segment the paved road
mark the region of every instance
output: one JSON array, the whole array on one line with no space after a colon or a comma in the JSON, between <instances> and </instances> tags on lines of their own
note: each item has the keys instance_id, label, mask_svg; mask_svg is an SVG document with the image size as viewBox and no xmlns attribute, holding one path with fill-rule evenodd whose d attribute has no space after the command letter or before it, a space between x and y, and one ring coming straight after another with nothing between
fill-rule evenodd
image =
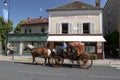
<instances>
[{"instance_id":1,"label":"paved road","mask_svg":"<svg viewBox=\"0 0 120 80\"><path fill-rule=\"evenodd\" d=\"M111 64L110 66L118 70L120 70L120 64Z\"/></svg>"},{"instance_id":2,"label":"paved road","mask_svg":"<svg viewBox=\"0 0 120 80\"><path fill-rule=\"evenodd\" d=\"M0 80L120 80L120 70L112 67L110 66L95 66L95 65L93 66L89 69L81 69L77 68L77 65L75 68L71 68L71 66L69 65L64 65L63 67L59 68L55 68L48 66L43 66L42 64L34 65L30 64L32 63L28 63L12 62L2 62L1 60L0 65Z\"/></svg>"}]
</instances>

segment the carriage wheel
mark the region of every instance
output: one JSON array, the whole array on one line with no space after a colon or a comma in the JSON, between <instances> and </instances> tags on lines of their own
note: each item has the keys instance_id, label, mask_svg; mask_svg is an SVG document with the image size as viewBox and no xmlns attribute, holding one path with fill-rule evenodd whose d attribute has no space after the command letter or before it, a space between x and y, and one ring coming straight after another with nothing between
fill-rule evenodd
<instances>
[{"instance_id":1,"label":"carriage wheel","mask_svg":"<svg viewBox=\"0 0 120 80\"><path fill-rule=\"evenodd\" d=\"M80 67L84 69L87 69L91 67L93 63L93 61L90 55L84 54L82 54L77 62L78 62L79 66Z\"/></svg>"},{"instance_id":2,"label":"carriage wheel","mask_svg":"<svg viewBox=\"0 0 120 80\"><path fill-rule=\"evenodd\" d=\"M51 60L52 62L52 66L57 67L58 67L62 66L64 59L60 57L56 56L57 57L53 57Z\"/></svg>"}]
</instances>

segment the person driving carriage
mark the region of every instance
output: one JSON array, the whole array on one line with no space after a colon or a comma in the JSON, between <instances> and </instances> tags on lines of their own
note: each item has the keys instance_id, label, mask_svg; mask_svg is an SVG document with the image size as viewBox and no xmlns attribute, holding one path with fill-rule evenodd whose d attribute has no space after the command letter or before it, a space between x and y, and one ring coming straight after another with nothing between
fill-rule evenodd
<instances>
[{"instance_id":1,"label":"person driving carriage","mask_svg":"<svg viewBox=\"0 0 120 80\"><path fill-rule=\"evenodd\" d=\"M66 53L67 51L67 45L64 41L63 44L61 48L62 49L62 53Z\"/></svg>"}]
</instances>

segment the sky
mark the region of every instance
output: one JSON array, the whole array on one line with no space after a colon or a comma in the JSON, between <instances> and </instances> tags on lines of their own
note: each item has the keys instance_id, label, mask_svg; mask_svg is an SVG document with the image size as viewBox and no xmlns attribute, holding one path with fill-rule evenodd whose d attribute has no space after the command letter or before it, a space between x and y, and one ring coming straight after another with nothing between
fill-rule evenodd
<instances>
[{"instance_id":1,"label":"sky","mask_svg":"<svg viewBox=\"0 0 120 80\"><path fill-rule=\"evenodd\" d=\"M10 15L9 19L13 22L13 27L15 28L18 23L22 20L26 20L28 17L33 18L40 18L38 17L42 16L46 18L50 16L49 15L47 11L45 10L52 8L64 5L75 1L79 1L87 3L95 6L95 0L8 0L6 1L11 4L9 5L10 7L9 15ZM6 0L0 0L0 16L3 16L3 8L6 8L3 6L3 2ZM101 0L101 8L103 8L106 3L107 0ZM11 2L8 2L9 1Z\"/></svg>"}]
</instances>

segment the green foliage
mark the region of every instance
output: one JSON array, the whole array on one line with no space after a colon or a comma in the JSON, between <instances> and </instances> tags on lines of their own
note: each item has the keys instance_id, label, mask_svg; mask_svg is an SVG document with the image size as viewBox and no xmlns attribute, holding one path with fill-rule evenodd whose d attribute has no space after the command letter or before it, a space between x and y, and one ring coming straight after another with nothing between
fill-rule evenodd
<instances>
[{"instance_id":1,"label":"green foliage","mask_svg":"<svg viewBox=\"0 0 120 80\"><path fill-rule=\"evenodd\" d=\"M2 44L3 48L5 48L6 42L6 37L7 33L11 32L13 29L13 22L9 20L7 24L4 23L3 17L0 16L0 40L2 40L3 46Z\"/></svg>"},{"instance_id":2,"label":"green foliage","mask_svg":"<svg viewBox=\"0 0 120 80\"><path fill-rule=\"evenodd\" d=\"M97 59L97 54L91 54L92 59L95 60Z\"/></svg>"},{"instance_id":3,"label":"green foliage","mask_svg":"<svg viewBox=\"0 0 120 80\"><path fill-rule=\"evenodd\" d=\"M25 21L23 20L19 22L16 27L14 31L15 34L21 33L21 23L23 23Z\"/></svg>"}]
</instances>

